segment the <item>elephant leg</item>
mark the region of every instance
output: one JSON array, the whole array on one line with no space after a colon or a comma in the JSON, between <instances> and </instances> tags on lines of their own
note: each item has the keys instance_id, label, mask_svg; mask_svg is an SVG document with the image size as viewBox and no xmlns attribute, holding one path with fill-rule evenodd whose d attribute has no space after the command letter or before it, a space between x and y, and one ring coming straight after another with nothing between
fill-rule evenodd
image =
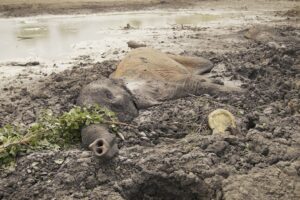
<instances>
[{"instance_id":1,"label":"elephant leg","mask_svg":"<svg viewBox=\"0 0 300 200\"><path fill-rule=\"evenodd\" d=\"M213 63L210 61L204 58L199 57L195 57L183 56L178 55L168 54L168 57L185 66L191 73L195 75L199 75L210 72L213 67Z\"/></svg>"},{"instance_id":2,"label":"elephant leg","mask_svg":"<svg viewBox=\"0 0 300 200\"><path fill-rule=\"evenodd\" d=\"M244 91L239 87L235 87L223 85L216 84L210 79L206 77L200 76L191 76L184 79L183 79L174 85L173 86L173 90L170 92L169 99L174 99L187 96L192 94L193 95L199 95L203 94L218 95L228 93L235 92L239 93Z\"/></svg>"}]
</instances>

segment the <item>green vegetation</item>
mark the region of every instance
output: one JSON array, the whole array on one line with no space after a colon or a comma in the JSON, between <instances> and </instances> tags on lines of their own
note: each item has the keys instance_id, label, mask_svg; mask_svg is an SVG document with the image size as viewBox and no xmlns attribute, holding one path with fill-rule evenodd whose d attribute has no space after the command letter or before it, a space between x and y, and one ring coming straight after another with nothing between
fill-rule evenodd
<instances>
[{"instance_id":1,"label":"green vegetation","mask_svg":"<svg viewBox=\"0 0 300 200\"><path fill-rule=\"evenodd\" d=\"M19 127L8 125L0 129L0 167L7 166L13 164L17 155L21 153L27 153L43 149L62 148L79 142L81 137L80 132L82 127L87 125L100 123L109 125L116 132L117 125L122 123L117 122L115 115L112 111L99 106L87 107L75 107L59 116L54 116L52 112L48 110L41 115L35 124L26 129Z\"/></svg>"}]
</instances>

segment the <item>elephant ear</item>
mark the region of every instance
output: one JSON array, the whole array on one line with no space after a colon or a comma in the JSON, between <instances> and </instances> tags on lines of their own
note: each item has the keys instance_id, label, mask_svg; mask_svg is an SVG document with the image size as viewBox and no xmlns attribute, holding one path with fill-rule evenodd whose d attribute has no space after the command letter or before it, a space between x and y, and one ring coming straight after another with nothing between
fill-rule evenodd
<instances>
[{"instance_id":1,"label":"elephant ear","mask_svg":"<svg viewBox=\"0 0 300 200\"><path fill-rule=\"evenodd\" d=\"M186 67L191 73L192 74L197 75L201 75L205 73L207 73L211 71L213 67L213 63L205 58L199 57L182 56L178 55L168 54L169 57L179 63Z\"/></svg>"},{"instance_id":2,"label":"elephant ear","mask_svg":"<svg viewBox=\"0 0 300 200\"><path fill-rule=\"evenodd\" d=\"M127 122L130 121L138 115L138 111L135 105L133 98L129 92L125 88L121 83L122 82L110 79L104 79L102 80L98 80L89 84L82 89L79 96L77 100L77 105L82 106L88 106L99 105L107 108L115 112L119 120Z\"/></svg>"}]
</instances>

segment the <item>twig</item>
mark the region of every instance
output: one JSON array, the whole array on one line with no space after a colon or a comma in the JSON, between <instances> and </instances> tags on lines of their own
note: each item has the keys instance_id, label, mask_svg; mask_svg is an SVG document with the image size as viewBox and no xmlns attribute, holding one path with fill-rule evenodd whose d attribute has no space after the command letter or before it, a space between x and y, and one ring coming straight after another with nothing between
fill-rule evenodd
<instances>
[{"instance_id":1,"label":"twig","mask_svg":"<svg viewBox=\"0 0 300 200\"><path fill-rule=\"evenodd\" d=\"M4 152L6 149L10 147L16 145L20 145L18 144L22 145L27 143L36 135L32 135L32 136L25 138L19 141L14 142L0 146L0 153Z\"/></svg>"},{"instance_id":2,"label":"twig","mask_svg":"<svg viewBox=\"0 0 300 200\"><path fill-rule=\"evenodd\" d=\"M117 135L124 141L125 141L125 137L124 136L121 132L117 132Z\"/></svg>"},{"instance_id":3,"label":"twig","mask_svg":"<svg viewBox=\"0 0 300 200\"><path fill-rule=\"evenodd\" d=\"M137 128L137 126L129 124L126 123L113 121L103 120L103 123L112 124L119 125L128 126L132 127Z\"/></svg>"}]
</instances>

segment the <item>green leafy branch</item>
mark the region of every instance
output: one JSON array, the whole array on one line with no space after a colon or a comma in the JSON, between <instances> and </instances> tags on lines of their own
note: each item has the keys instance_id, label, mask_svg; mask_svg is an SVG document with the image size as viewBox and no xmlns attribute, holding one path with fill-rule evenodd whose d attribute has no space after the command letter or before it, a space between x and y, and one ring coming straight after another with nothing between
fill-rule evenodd
<instances>
[{"instance_id":1,"label":"green leafy branch","mask_svg":"<svg viewBox=\"0 0 300 200\"><path fill-rule=\"evenodd\" d=\"M37 122L26 129L19 127L8 125L0 129L0 166L10 165L15 159L18 154L23 153L27 153L41 149L59 148L78 143L81 138L80 132L83 127L92 124L108 124L112 130L117 132L117 126L120 125L128 125L127 124L119 122L113 112L105 108L98 106L88 107L78 107L76 106L69 111L64 113L59 117L54 116L52 111L48 110L42 113Z\"/></svg>"}]
</instances>

